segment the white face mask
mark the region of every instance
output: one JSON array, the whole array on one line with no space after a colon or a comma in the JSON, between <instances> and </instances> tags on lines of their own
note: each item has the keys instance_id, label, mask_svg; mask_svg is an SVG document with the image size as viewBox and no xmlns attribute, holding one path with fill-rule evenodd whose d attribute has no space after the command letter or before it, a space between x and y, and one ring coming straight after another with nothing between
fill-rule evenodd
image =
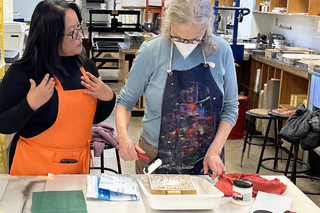
<instances>
[{"instance_id":1,"label":"white face mask","mask_svg":"<svg viewBox=\"0 0 320 213\"><path fill-rule=\"evenodd\" d=\"M174 42L174 43L183 57L184 57L185 60L197 46L199 44L193 44L187 43L189 44L178 42Z\"/></svg>"}]
</instances>

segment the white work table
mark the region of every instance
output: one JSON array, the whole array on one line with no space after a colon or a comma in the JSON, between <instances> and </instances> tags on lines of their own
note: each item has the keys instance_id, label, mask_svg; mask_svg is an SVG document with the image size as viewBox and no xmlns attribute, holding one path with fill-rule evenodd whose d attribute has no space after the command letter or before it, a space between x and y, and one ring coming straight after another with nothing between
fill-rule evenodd
<instances>
[{"instance_id":1,"label":"white work table","mask_svg":"<svg viewBox=\"0 0 320 213\"><path fill-rule=\"evenodd\" d=\"M0 186L7 184L3 195L0 201L0 213L31 213L32 197L32 192L39 191L47 191L80 190L86 191L86 175L62 175L64 176L43 177L17 176L19 177L0 176ZM151 209L144 193L140 191L141 195L139 201L127 201L115 202L96 199L86 199L88 213L103 213L107 212L132 213L181 213L183 212L190 213L190 211L160 211ZM309 213L320 212L320 208L314 203L287 178L281 175L274 176L263 176L264 178L269 179L279 178L287 186L287 190L281 195L292 198L291 211L299 213ZM230 197L222 197L219 208L212 210L198 211L192 210L192 212L236 213L249 213L252 205L246 206L241 206L233 204ZM141 177L141 175L124 175L134 178ZM212 182L207 176L200 176L207 179ZM0 197L1 195L1 186L0 188Z\"/></svg>"}]
</instances>

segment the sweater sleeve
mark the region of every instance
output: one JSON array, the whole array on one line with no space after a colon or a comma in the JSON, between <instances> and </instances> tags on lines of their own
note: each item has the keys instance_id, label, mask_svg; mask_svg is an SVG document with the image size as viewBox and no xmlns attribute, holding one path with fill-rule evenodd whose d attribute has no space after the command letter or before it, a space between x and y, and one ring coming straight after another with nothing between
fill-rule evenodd
<instances>
[{"instance_id":1,"label":"sweater sleeve","mask_svg":"<svg viewBox=\"0 0 320 213\"><path fill-rule=\"evenodd\" d=\"M223 109L220 115L220 119L223 120L227 121L229 123L233 126L235 125L238 117L238 94L237 79L235 69L233 54L229 44L225 46L226 49L225 54L224 67L225 65L224 86L223 84L224 90L224 104Z\"/></svg>"},{"instance_id":2,"label":"sweater sleeve","mask_svg":"<svg viewBox=\"0 0 320 213\"><path fill-rule=\"evenodd\" d=\"M153 66L150 59L154 57L149 56L152 54L149 49L145 41L140 47L140 48L136 54L130 71L127 76L124 87L121 90L118 98L117 105L124 106L127 110L131 112L138 100L143 94L145 89L148 85L151 74L154 70L154 64Z\"/></svg>"},{"instance_id":3,"label":"sweater sleeve","mask_svg":"<svg viewBox=\"0 0 320 213\"><path fill-rule=\"evenodd\" d=\"M28 103L26 97L28 92L30 88L30 84L29 80L30 76L26 73L25 69L19 66L11 65L9 69L6 73L1 83L0 90L0 133L5 134L11 134L18 131L23 128L35 113L31 108Z\"/></svg>"},{"instance_id":4,"label":"sweater sleeve","mask_svg":"<svg viewBox=\"0 0 320 213\"><path fill-rule=\"evenodd\" d=\"M116 100L116 96L114 92L114 96L112 100L108 101L104 101L98 100L97 105L96 113L95 114L93 123L96 124L101 122L108 118L112 112L114 108ZM85 69L95 76L95 77L99 77L100 76L98 71L94 63L91 59L87 59L87 60L84 65Z\"/></svg>"}]
</instances>

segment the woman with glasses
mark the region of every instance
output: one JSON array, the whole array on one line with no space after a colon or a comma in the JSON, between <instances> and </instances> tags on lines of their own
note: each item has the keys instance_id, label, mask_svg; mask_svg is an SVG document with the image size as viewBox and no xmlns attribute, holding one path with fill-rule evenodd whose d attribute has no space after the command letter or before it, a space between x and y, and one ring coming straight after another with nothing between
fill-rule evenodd
<instances>
[{"instance_id":1,"label":"woman with glasses","mask_svg":"<svg viewBox=\"0 0 320 213\"><path fill-rule=\"evenodd\" d=\"M141 173L148 162L138 159L137 153L144 154L151 159L158 157L162 160L162 165L157 169L156 173L187 174L207 174L212 169L212 179L225 172L224 161L224 144L237 119L238 113L237 83L233 55L229 43L212 34L212 27L214 20L213 10L209 0L173 0L167 8L162 25L161 35L142 44L137 54L118 99L116 111L116 123L120 148L120 155L123 160L136 160L136 173ZM127 131L131 116L131 112L137 101L143 94L146 99L146 105L142 122L143 127L138 145L130 138Z\"/></svg>"},{"instance_id":2,"label":"woman with glasses","mask_svg":"<svg viewBox=\"0 0 320 213\"><path fill-rule=\"evenodd\" d=\"M4 134L16 133L11 143L9 153L10 175L45 175L49 173L56 174L89 174L90 144L92 124L104 121L111 113L115 104L115 93L102 82L94 63L89 59L81 55L82 45L81 15L77 5L63 0L44 0L37 5L32 16L29 35L27 41L25 51L21 59L10 66L3 79L0 89L0 132Z\"/></svg>"}]
</instances>

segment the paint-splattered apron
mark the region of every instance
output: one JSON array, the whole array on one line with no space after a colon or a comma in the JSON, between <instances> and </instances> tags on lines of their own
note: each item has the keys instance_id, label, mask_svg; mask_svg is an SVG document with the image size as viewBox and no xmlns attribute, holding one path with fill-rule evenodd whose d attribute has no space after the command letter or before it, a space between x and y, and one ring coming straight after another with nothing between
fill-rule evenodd
<instances>
[{"instance_id":1,"label":"paint-splattered apron","mask_svg":"<svg viewBox=\"0 0 320 213\"><path fill-rule=\"evenodd\" d=\"M223 96L212 75L210 69L209 64L213 67L211 62L207 63L204 55L205 62L189 69L181 70L171 70L173 47L172 43L170 60L166 83L163 95L162 106L162 112L158 151L158 156L163 162L161 166L157 169L157 173L180 174L199 174L203 173L203 159L215 136L220 117L223 100ZM224 149L219 157L224 161Z\"/></svg>"}]
</instances>

